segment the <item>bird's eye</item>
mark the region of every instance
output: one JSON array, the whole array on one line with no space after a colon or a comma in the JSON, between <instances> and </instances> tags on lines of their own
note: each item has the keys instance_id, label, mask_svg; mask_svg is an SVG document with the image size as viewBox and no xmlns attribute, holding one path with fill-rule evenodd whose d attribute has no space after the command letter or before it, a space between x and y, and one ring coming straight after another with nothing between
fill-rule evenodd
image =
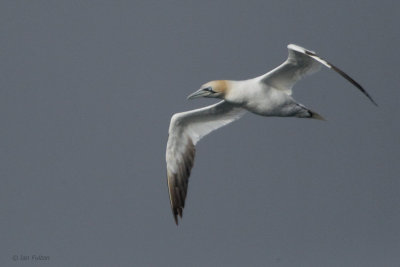
<instances>
[{"instance_id":1,"label":"bird's eye","mask_svg":"<svg viewBox=\"0 0 400 267\"><path fill-rule=\"evenodd\" d=\"M204 90L209 92L214 93L214 90L213 92L212 87L206 87L208 88L204 88Z\"/></svg>"}]
</instances>

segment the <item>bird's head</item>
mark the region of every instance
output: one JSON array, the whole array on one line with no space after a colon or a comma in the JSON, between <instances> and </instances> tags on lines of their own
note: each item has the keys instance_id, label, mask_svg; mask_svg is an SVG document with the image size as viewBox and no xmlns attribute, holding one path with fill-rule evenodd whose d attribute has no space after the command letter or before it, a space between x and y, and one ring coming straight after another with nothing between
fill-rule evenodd
<instances>
[{"instance_id":1,"label":"bird's head","mask_svg":"<svg viewBox=\"0 0 400 267\"><path fill-rule=\"evenodd\" d=\"M201 88L188 96L187 99L192 99L202 97L215 98L219 98L223 99L228 89L228 81L224 80L219 80L217 81L212 81L205 84L201 86Z\"/></svg>"}]
</instances>

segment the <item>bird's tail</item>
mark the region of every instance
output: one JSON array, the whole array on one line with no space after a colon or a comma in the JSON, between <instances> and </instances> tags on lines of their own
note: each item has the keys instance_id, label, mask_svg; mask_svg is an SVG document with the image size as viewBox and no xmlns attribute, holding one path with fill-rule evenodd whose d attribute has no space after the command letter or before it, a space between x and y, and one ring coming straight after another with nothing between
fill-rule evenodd
<instances>
[{"instance_id":1,"label":"bird's tail","mask_svg":"<svg viewBox=\"0 0 400 267\"><path fill-rule=\"evenodd\" d=\"M308 118L316 119L325 121L325 119L319 114L313 111L309 110L308 111L308 112L310 116Z\"/></svg>"},{"instance_id":2,"label":"bird's tail","mask_svg":"<svg viewBox=\"0 0 400 267\"><path fill-rule=\"evenodd\" d=\"M320 115L316 112L309 109L303 105L299 103L296 103L295 114L296 117L303 118L309 118L321 120L325 121L325 119Z\"/></svg>"}]
</instances>

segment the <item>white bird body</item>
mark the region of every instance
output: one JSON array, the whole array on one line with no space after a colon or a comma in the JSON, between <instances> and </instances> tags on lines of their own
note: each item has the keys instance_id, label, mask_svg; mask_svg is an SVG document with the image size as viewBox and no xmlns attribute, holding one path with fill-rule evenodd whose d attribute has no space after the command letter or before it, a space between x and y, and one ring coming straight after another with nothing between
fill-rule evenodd
<instances>
[{"instance_id":1,"label":"white bird body","mask_svg":"<svg viewBox=\"0 0 400 267\"><path fill-rule=\"evenodd\" d=\"M291 96L282 90L278 90L262 82L261 76L256 78L243 81L229 81L229 89L224 98L228 103L240 105L243 108L253 113L264 116L286 116L282 113L282 109L278 108L294 101Z\"/></svg>"},{"instance_id":2,"label":"white bird body","mask_svg":"<svg viewBox=\"0 0 400 267\"><path fill-rule=\"evenodd\" d=\"M376 105L376 104L366 91L355 80L333 65L319 57L313 52L296 45L288 45L289 55L285 62L271 71L256 78L240 81L225 80L213 81L206 83L197 91L192 94L187 98L208 97L224 99L215 104L202 108L174 114L171 119L166 152L167 177L171 206L176 224L178 224L177 216L182 217L187 191L189 177L194 160L196 143L203 137L209 133L240 118L247 111L264 116L294 117L305 118L323 119L319 114L298 103L291 97L292 89L295 83L305 76L318 71L323 65L334 70L354 85Z\"/></svg>"}]
</instances>

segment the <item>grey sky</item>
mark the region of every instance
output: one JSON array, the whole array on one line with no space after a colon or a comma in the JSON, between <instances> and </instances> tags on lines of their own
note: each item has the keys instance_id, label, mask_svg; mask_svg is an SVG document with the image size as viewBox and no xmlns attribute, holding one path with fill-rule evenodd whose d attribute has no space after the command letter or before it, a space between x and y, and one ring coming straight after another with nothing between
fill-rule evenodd
<instances>
[{"instance_id":1,"label":"grey sky","mask_svg":"<svg viewBox=\"0 0 400 267\"><path fill-rule=\"evenodd\" d=\"M41 265L31 259L32 255L50 256L42 265L51 266L399 266L400 260L400 173L399 73L399 20L400 4L395 1L212 1L4 1L0 3L0 205L0 266L22 266L20 255L29 255L29 264ZM186 96L205 82L216 79L247 79L266 72L286 60L288 43L295 43L315 51L344 70L361 83L379 104L378 109L350 84L332 71L324 70L300 82L294 89L295 99L321 114L327 121L286 118L265 118L249 114L240 120L211 134L199 142L183 220L176 228L169 205L164 157L169 119L173 113L211 104L213 100L186 101Z\"/></svg>"}]
</instances>

